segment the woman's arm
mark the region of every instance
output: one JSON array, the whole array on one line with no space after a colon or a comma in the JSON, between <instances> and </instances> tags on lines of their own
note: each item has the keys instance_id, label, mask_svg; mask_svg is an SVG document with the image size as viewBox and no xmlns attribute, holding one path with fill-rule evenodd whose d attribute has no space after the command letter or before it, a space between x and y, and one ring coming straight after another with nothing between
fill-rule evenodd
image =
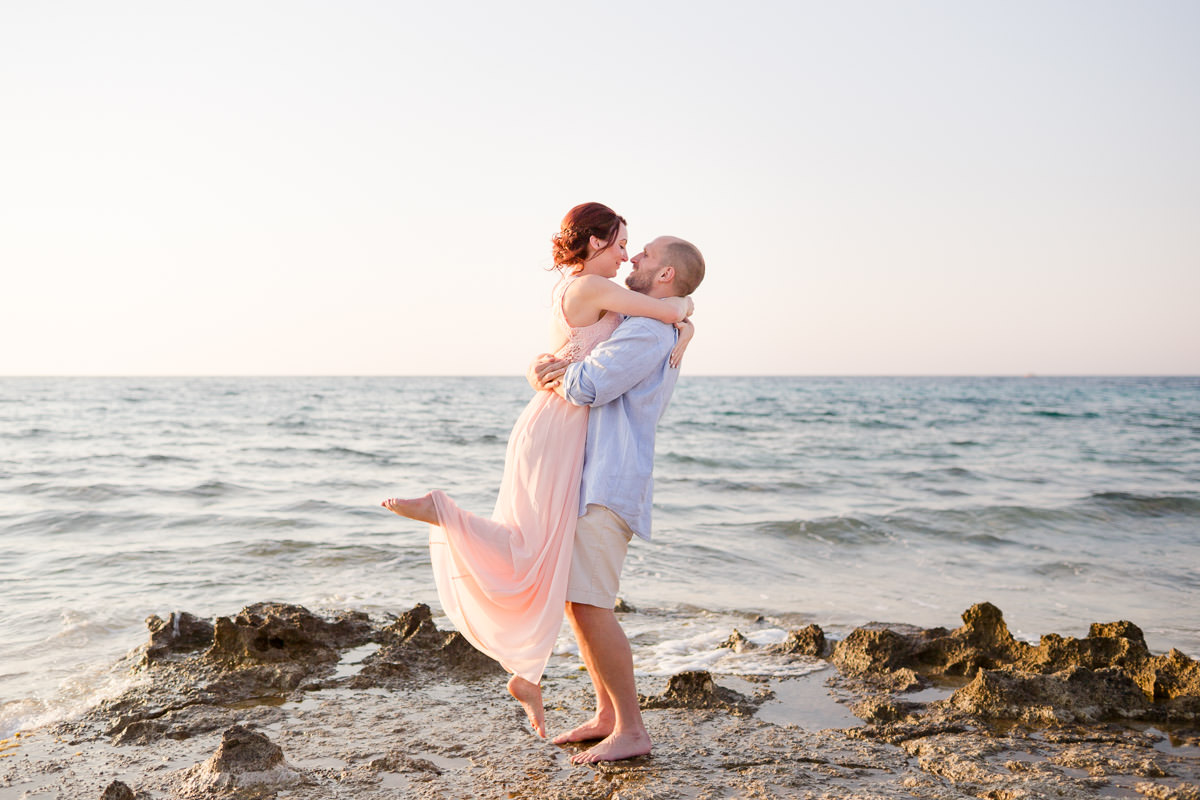
<instances>
[{"instance_id":1,"label":"woman's arm","mask_svg":"<svg viewBox=\"0 0 1200 800\"><path fill-rule=\"evenodd\" d=\"M679 331L679 335L675 346L672 350L669 357L669 363L672 368L678 368L681 363L683 355L687 347L695 332L695 325L689 320L686 319L683 321L674 325Z\"/></svg>"},{"instance_id":2,"label":"woman's arm","mask_svg":"<svg viewBox=\"0 0 1200 800\"><path fill-rule=\"evenodd\" d=\"M586 307L583 309L573 308L584 313L577 315L590 317L589 310L598 317L601 311L609 311L629 316L647 317L671 324L682 321L694 312L694 305L690 297L675 297L656 299L621 286L603 277L589 275L579 278L571 288L574 302Z\"/></svg>"}]
</instances>

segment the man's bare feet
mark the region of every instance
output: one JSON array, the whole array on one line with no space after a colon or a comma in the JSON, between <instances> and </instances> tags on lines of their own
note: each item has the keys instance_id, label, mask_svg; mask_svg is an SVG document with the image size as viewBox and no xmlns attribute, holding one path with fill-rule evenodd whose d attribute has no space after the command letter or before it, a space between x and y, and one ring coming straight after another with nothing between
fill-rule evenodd
<instances>
[{"instance_id":1,"label":"man's bare feet","mask_svg":"<svg viewBox=\"0 0 1200 800\"><path fill-rule=\"evenodd\" d=\"M383 507L401 516L436 525L438 521L436 507L430 493L418 498L410 499L390 498L380 503Z\"/></svg>"},{"instance_id":2,"label":"man's bare feet","mask_svg":"<svg viewBox=\"0 0 1200 800\"><path fill-rule=\"evenodd\" d=\"M651 742L648 736L643 730L637 733L613 734L588 750L574 755L570 758L572 764L581 764L623 760L648 754L651 750Z\"/></svg>"},{"instance_id":3,"label":"man's bare feet","mask_svg":"<svg viewBox=\"0 0 1200 800\"><path fill-rule=\"evenodd\" d=\"M597 715L586 722L572 730L561 734L553 739L553 744L562 744L594 740L603 739L612 734L614 726L614 720L610 717L605 719Z\"/></svg>"},{"instance_id":4,"label":"man's bare feet","mask_svg":"<svg viewBox=\"0 0 1200 800\"><path fill-rule=\"evenodd\" d=\"M508 682L507 687L511 695L520 702L524 709L535 733L542 738L546 737L545 727L544 706L540 686L514 674Z\"/></svg>"}]
</instances>

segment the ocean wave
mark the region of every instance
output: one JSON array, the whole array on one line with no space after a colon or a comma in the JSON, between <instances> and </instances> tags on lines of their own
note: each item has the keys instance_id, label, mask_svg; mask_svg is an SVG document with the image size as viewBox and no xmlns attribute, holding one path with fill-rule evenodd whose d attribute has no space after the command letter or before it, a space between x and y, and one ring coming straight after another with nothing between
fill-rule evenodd
<instances>
[{"instance_id":1,"label":"ocean wave","mask_svg":"<svg viewBox=\"0 0 1200 800\"><path fill-rule=\"evenodd\" d=\"M162 518L158 515L142 513L107 513L93 510L73 511L55 509L23 516L10 524L6 532L11 533L23 533L39 535L56 535L90 533L115 529L124 532L135 530L144 530L157 527Z\"/></svg>"},{"instance_id":2,"label":"ocean wave","mask_svg":"<svg viewBox=\"0 0 1200 800\"><path fill-rule=\"evenodd\" d=\"M235 483L218 480L208 480L187 488L179 489L153 488L146 490L159 496L213 499L249 493L253 491L250 487Z\"/></svg>"},{"instance_id":3,"label":"ocean wave","mask_svg":"<svg viewBox=\"0 0 1200 800\"><path fill-rule=\"evenodd\" d=\"M825 668L825 662L810 658L801 658L771 651L768 646L783 643L789 632L775 620L755 615L708 611L692 608L640 609L635 613L623 614L621 621L631 641L636 675L666 677L687 670L706 670L719 675L767 675L779 677L795 677ZM741 652L723 646L736 628L753 646ZM555 650L559 654L578 652L573 638L562 637Z\"/></svg>"},{"instance_id":4,"label":"ocean wave","mask_svg":"<svg viewBox=\"0 0 1200 800\"><path fill-rule=\"evenodd\" d=\"M656 457L669 463L680 464L691 464L714 468L723 467L731 467L730 462L719 459L673 452L669 452Z\"/></svg>"},{"instance_id":5,"label":"ocean wave","mask_svg":"<svg viewBox=\"0 0 1200 800\"><path fill-rule=\"evenodd\" d=\"M1089 574L1092 570L1091 565L1086 563L1061 561L1048 562L1032 566L1032 571L1041 576L1048 578L1079 577Z\"/></svg>"},{"instance_id":6,"label":"ocean wave","mask_svg":"<svg viewBox=\"0 0 1200 800\"><path fill-rule=\"evenodd\" d=\"M102 483L87 485L59 484L43 482L35 482L18 488L16 492L34 495L44 495L61 499L74 500L93 503L106 501L114 498L134 496L138 494L140 490L125 486Z\"/></svg>"},{"instance_id":7,"label":"ocean wave","mask_svg":"<svg viewBox=\"0 0 1200 800\"><path fill-rule=\"evenodd\" d=\"M1200 516L1200 497L1193 495L1149 495L1127 492L1114 491L1091 494L1084 502L1085 506L1099 507L1109 511L1117 511L1131 516L1144 517L1159 517L1176 515L1189 516Z\"/></svg>"},{"instance_id":8,"label":"ocean wave","mask_svg":"<svg viewBox=\"0 0 1200 800\"><path fill-rule=\"evenodd\" d=\"M188 529L202 529L218 532L226 530L261 530L306 529L323 526L323 523L305 518L216 514L182 515L175 514L156 517L160 528L173 530Z\"/></svg>"},{"instance_id":9,"label":"ocean wave","mask_svg":"<svg viewBox=\"0 0 1200 800\"><path fill-rule=\"evenodd\" d=\"M895 540L895 535L893 531L875 522L846 516L840 516L809 520L787 520L763 523L756 526L760 532L773 535L804 538L828 544L865 546Z\"/></svg>"},{"instance_id":10,"label":"ocean wave","mask_svg":"<svg viewBox=\"0 0 1200 800\"><path fill-rule=\"evenodd\" d=\"M759 492L766 493L803 491L813 489L811 485L793 481L764 481L738 480L726 478L700 479L682 478L674 482L689 485L706 491L727 492ZM659 481L663 483L672 482L668 479Z\"/></svg>"},{"instance_id":11,"label":"ocean wave","mask_svg":"<svg viewBox=\"0 0 1200 800\"><path fill-rule=\"evenodd\" d=\"M1020 413L1028 416L1052 419L1099 419L1101 415L1095 412L1068 412L1053 410L1035 410Z\"/></svg>"},{"instance_id":12,"label":"ocean wave","mask_svg":"<svg viewBox=\"0 0 1200 800\"><path fill-rule=\"evenodd\" d=\"M283 507L279 511L292 514L328 514L366 516L378 516L379 510L376 503L354 505L349 505L316 499L306 499Z\"/></svg>"},{"instance_id":13,"label":"ocean wave","mask_svg":"<svg viewBox=\"0 0 1200 800\"><path fill-rule=\"evenodd\" d=\"M272 558L295 555L323 546L320 542L292 539L268 539L242 543L230 543L230 550L238 555L254 558Z\"/></svg>"},{"instance_id":14,"label":"ocean wave","mask_svg":"<svg viewBox=\"0 0 1200 800\"><path fill-rule=\"evenodd\" d=\"M894 474L896 477L905 480L922 480L941 481L946 479L980 481L987 479L969 469L958 467L944 467L936 469L908 471Z\"/></svg>"},{"instance_id":15,"label":"ocean wave","mask_svg":"<svg viewBox=\"0 0 1200 800\"><path fill-rule=\"evenodd\" d=\"M198 459L189 457L154 453L138 458L136 462L138 466L159 466L172 463L198 463Z\"/></svg>"},{"instance_id":16,"label":"ocean wave","mask_svg":"<svg viewBox=\"0 0 1200 800\"><path fill-rule=\"evenodd\" d=\"M851 423L853 427L869 430L906 430L910 428L909 425L889 419L868 419L860 421L856 420Z\"/></svg>"}]
</instances>

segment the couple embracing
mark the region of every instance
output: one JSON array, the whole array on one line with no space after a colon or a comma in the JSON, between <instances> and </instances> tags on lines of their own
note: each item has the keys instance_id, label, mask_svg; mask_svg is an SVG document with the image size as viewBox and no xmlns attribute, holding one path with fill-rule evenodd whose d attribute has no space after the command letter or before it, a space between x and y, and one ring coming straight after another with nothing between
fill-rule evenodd
<instances>
[{"instance_id":1,"label":"couple embracing","mask_svg":"<svg viewBox=\"0 0 1200 800\"><path fill-rule=\"evenodd\" d=\"M698 248L679 238L659 236L628 260L626 220L601 203L587 203L569 210L553 240L554 265L563 275L553 294L553 350L532 362L526 378L537 391L510 433L500 493L490 520L462 510L441 490L413 499L388 499L383 506L400 515L429 523L431 559L441 606L456 628L477 648L500 663L511 674L507 689L523 706L536 734L546 736L540 681L566 612L596 693L596 713L589 721L555 738L554 743L601 741L570 759L575 763L621 760L649 753L652 746L638 707L630 645L614 613L621 569L631 537L650 538L655 427L671 397L683 352L693 333L691 294L703 279L705 266ZM624 288L611 280L626 259L633 263Z\"/></svg>"}]
</instances>

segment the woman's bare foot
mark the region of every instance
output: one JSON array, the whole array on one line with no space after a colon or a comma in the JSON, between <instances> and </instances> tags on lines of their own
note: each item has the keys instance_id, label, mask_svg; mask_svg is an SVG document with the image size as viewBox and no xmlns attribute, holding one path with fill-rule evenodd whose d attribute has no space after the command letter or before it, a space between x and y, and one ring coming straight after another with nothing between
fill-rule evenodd
<instances>
[{"instance_id":1,"label":"woman's bare foot","mask_svg":"<svg viewBox=\"0 0 1200 800\"><path fill-rule=\"evenodd\" d=\"M615 734L610 736L586 751L573 755L570 759L571 763L576 764L592 763L623 760L648 754L651 750L651 742L645 731L635 733Z\"/></svg>"},{"instance_id":2,"label":"woman's bare foot","mask_svg":"<svg viewBox=\"0 0 1200 800\"><path fill-rule=\"evenodd\" d=\"M614 725L614 719L603 719L598 715L574 729L558 736L553 739L553 744L562 744L602 739L610 736L613 731Z\"/></svg>"},{"instance_id":3,"label":"woman's bare foot","mask_svg":"<svg viewBox=\"0 0 1200 800\"><path fill-rule=\"evenodd\" d=\"M544 706L540 686L514 674L508 682L507 687L511 695L520 702L524 709L535 733L542 738L546 737L545 729Z\"/></svg>"},{"instance_id":4,"label":"woman's bare foot","mask_svg":"<svg viewBox=\"0 0 1200 800\"><path fill-rule=\"evenodd\" d=\"M390 498L380 503L383 507L401 516L436 525L438 521L436 508L430 493L421 497L413 499Z\"/></svg>"}]
</instances>

